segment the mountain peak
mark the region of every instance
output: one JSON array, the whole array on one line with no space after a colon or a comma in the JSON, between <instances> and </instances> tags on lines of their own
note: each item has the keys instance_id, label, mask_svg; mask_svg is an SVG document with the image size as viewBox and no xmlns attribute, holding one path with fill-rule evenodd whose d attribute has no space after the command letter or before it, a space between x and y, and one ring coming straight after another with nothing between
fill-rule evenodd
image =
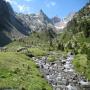
<instances>
[{"instance_id":1,"label":"mountain peak","mask_svg":"<svg viewBox=\"0 0 90 90\"><path fill-rule=\"evenodd\" d=\"M40 11L36 14L42 16L46 16L42 9L40 9Z\"/></svg>"},{"instance_id":2,"label":"mountain peak","mask_svg":"<svg viewBox=\"0 0 90 90\"><path fill-rule=\"evenodd\" d=\"M40 9L39 13L40 11L40 13L44 13L42 9Z\"/></svg>"}]
</instances>

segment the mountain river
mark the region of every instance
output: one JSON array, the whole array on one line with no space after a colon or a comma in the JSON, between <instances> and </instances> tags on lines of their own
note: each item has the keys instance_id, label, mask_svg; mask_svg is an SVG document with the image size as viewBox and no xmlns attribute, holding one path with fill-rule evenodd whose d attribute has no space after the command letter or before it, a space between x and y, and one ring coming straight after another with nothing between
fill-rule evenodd
<instances>
[{"instance_id":1,"label":"mountain river","mask_svg":"<svg viewBox=\"0 0 90 90\"><path fill-rule=\"evenodd\" d=\"M43 56L42 58L38 59L34 57L33 58L33 59L37 65L39 65L41 72L45 75L43 76L47 79L48 83L52 85L53 89L54 90L90 90L90 84L88 80L86 80L84 76L80 75L79 74L75 72L74 67L72 64L72 63L74 56L75 55L72 55L69 53L66 58L60 58L59 60L52 62L48 62L47 60L47 56Z\"/></svg>"}]
</instances>

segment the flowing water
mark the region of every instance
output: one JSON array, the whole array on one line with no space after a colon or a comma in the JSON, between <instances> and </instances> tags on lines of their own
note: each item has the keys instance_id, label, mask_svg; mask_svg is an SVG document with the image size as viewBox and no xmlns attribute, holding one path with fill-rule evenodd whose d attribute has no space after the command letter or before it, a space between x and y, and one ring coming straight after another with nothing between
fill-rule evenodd
<instances>
[{"instance_id":1,"label":"flowing water","mask_svg":"<svg viewBox=\"0 0 90 90\"><path fill-rule=\"evenodd\" d=\"M36 59L34 56L33 60L37 63L35 64L39 65L41 71L44 75L45 77L48 81L48 83L52 85L53 89L54 90L90 90L90 86L88 80L86 80L84 76L81 76L75 72L74 68L72 64L72 61L74 57L74 55L68 54L66 59L62 58L60 58L60 59L56 61L51 63L47 61L47 56L43 57L39 59Z\"/></svg>"}]
</instances>

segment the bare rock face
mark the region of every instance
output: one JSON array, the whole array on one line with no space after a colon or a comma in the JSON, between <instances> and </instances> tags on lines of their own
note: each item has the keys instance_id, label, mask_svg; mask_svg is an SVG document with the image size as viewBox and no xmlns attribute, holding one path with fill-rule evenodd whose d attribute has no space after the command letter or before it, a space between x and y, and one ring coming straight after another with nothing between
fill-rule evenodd
<instances>
[{"instance_id":1,"label":"bare rock face","mask_svg":"<svg viewBox=\"0 0 90 90\"><path fill-rule=\"evenodd\" d=\"M22 23L30 28L32 32L34 31L38 32L37 31L39 32L47 29L49 25L50 26L54 29L54 26L51 20L52 19L50 19L46 16L42 10L41 10L36 14L25 14L27 15L23 14L17 14L17 17Z\"/></svg>"},{"instance_id":2,"label":"bare rock face","mask_svg":"<svg viewBox=\"0 0 90 90\"><path fill-rule=\"evenodd\" d=\"M7 2L3 0L0 0L0 46L2 46L10 42L14 39L20 38L25 36L29 34L30 30L28 27L23 26L23 24L17 19L15 14L10 4Z\"/></svg>"},{"instance_id":3,"label":"bare rock face","mask_svg":"<svg viewBox=\"0 0 90 90\"><path fill-rule=\"evenodd\" d=\"M53 23L54 24L60 22L62 20L57 16L56 16L51 19Z\"/></svg>"}]
</instances>

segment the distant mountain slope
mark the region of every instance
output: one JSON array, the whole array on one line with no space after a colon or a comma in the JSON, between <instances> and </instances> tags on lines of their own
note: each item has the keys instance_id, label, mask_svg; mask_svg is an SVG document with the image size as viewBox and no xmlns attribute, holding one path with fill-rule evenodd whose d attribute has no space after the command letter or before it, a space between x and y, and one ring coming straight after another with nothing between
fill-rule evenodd
<instances>
[{"instance_id":1,"label":"distant mountain slope","mask_svg":"<svg viewBox=\"0 0 90 90\"><path fill-rule=\"evenodd\" d=\"M14 39L16 38L20 38L29 34L30 30L30 29L24 26L23 25L17 18L12 8L9 3L4 1L5 0L0 0L0 46L2 46L8 43Z\"/></svg>"},{"instance_id":2,"label":"distant mountain slope","mask_svg":"<svg viewBox=\"0 0 90 90\"><path fill-rule=\"evenodd\" d=\"M51 19L55 27L57 32L62 32L65 27L67 26L68 22L72 20L74 15L75 15L75 12L71 12L68 16L62 19L60 19L60 18L56 16Z\"/></svg>"},{"instance_id":3,"label":"distant mountain slope","mask_svg":"<svg viewBox=\"0 0 90 90\"><path fill-rule=\"evenodd\" d=\"M54 16L51 20L52 20L53 24L60 22L61 20L58 16Z\"/></svg>"},{"instance_id":4,"label":"distant mountain slope","mask_svg":"<svg viewBox=\"0 0 90 90\"><path fill-rule=\"evenodd\" d=\"M32 30L30 31L41 31L46 30L48 26L50 26L54 29L55 29L53 24L52 23L51 19L48 18L42 10L41 10L36 14L25 14L27 15L23 14L17 14L17 18L25 25L30 26L28 27Z\"/></svg>"}]
</instances>

